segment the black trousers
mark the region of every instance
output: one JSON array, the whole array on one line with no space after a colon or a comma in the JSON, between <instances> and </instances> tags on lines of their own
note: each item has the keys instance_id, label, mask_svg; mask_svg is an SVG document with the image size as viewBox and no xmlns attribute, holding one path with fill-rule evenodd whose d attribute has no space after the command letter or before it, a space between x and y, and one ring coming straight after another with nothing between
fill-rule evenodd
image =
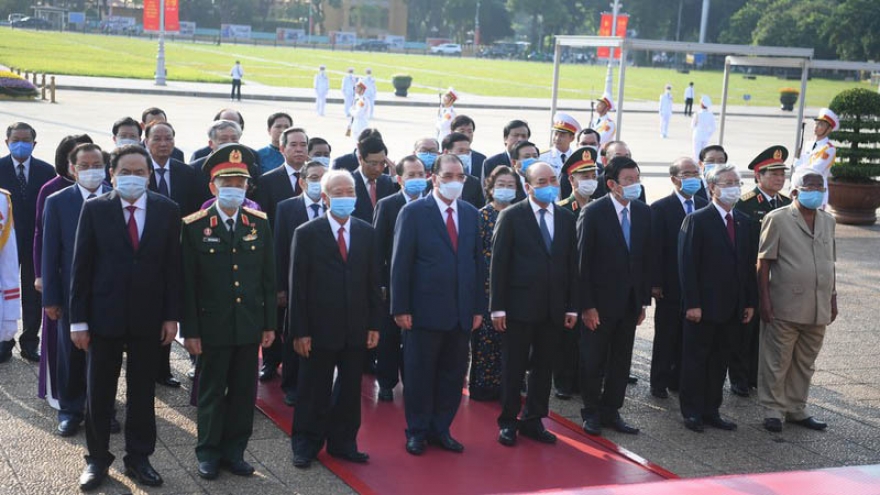
<instances>
[{"instance_id":1,"label":"black trousers","mask_svg":"<svg viewBox=\"0 0 880 495\"><path fill-rule=\"evenodd\" d=\"M124 424L126 458L135 461L146 459L154 452L156 443L155 398L155 370L160 350L159 332L152 338L106 338L92 333L90 345L87 355L87 388L86 435L88 450L87 461L109 466L115 458L109 451L110 420L113 415L123 353L127 354L126 383L126 414Z\"/></svg>"},{"instance_id":2,"label":"black trousers","mask_svg":"<svg viewBox=\"0 0 880 495\"><path fill-rule=\"evenodd\" d=\"M745 387L757 385L758 352L760 336L760 318L755 316L750 323L742 326L740 335L736 337L732 345L728 373L731 384L739 384Z\"/></svg>"},{"instance_id":3,"label":"black trousers","mask_svg":"<svg viewBox=\"0 0 880 495\"><path fill-rule=\"evenodd\" d=\"M269 348L264 348L262 351L263 366L273 368L282 363L283 359L283 344L282 339L276 338ZM277 309L277 322L285 322L287 308L279 307Z\"/></svg>"},{"instance_id":4,"label":"black trousers","mask_svg":"<svg viewBox=\"0 0 880 495\"><path fill-rule=\"evenodd\" d=\"M20 286L22 310L22 323L23 331L19 339L19 345L23 349L39 350L39 336L42 320L42 310L41 295L34 287L35 276L32 251L32 244L26 253L19 252L20 266Z\"/></svg>"},{"instance_id":5,"label":"black trousers","mask_svg":"<svg viewBox=\"0 0 880 495\"><path fill-rule=\"evenodd\" d=\"M229 98L233 99L237 98L240 102L241 98L241 79L232 79L231 97Z\"/></svg>"},{"instance_id":6,"label":"black trousers","mask_svg":"<svg viewBox=\"0 0 880 495\"><path fill-rule=\"evenodd\" d=\"M379 343L377 347L377 357L376 370L377 378L380 388L385 389L393 389L400 381L400 377L402 373L403 353L401 345L401 330L394 321L393 317L389 315L386 320L384 325L381 330Z\"/></svg>"},{"instance_id":7,"label":"black trousers","mask_svg":"<svg viewBox=\"0 0 880 495\"><path fill-rule=\"evenodd\" d=\"M366 349L347 347L337 351L318 349L313 347L308 358L299 357L298 401L293 414L293 433L291 440L293 451L313 458L321 449L326 441L328 452L348 453L357 450L356 438L361 422L361 381L363 360ZM339 370L334 391L334 369Z\"/></svg>"},{"instance_id":8,"label":"black trousers","mask_svg":"<svg viewBox=\"0 0 880 495\"><path fill-rule=\"evenodd\" d=\"M159 356L158 357L156 379L159 380L163 380L172 376L170 364L170 356L173 343L166 346L160 346Z\"/></svg>"},{"instance_id":9,"label":"black trousers","mask_svg":"<svg viewBox=\"0 0 880 495\"><path fill-rule=\"evenodd\" d=\"M686 97L685 102L684 114L690 116L688 115L692 115L693 102L693 98L687 98Z\"/></svg>"},{"instance_id":10,"label":"black trousers","mask_svg":"<svg viewBox=\"0 0 880 495\"><path fill-rule=\"evenodd\" d=\"M725 376L732 344L740 337L742 324L735 320L724 323L706 322L695 323L685 320L682 347L682 370L679 397L682 415L686 417L704 417L717 415L722 402Z\"/></svg>"},{"instance_id":11,"label":"black trousers","mask_svg":"<svg viewBox=\"0 0 880 495\"><path fill-rule=\"evenodd\" d=\"M538 323L530 323L507 319L507 329L502 336L502 376L501 393L502 411L497 420L500 428L517 427L517 418L521 408L521 386L527 369L530 370L528 381L528 393L519 423L525 427L534 427L548 414L553 364L562 330L561 326L548 319Z\"/></svg>"},{"instance_id":12,"label":"black trousers","mask_svg":"<svg viewBox=\"0 0 880 495\"><path fill-rule=\"evenodd\" d=\"M281 373L281 388L287 394L296 394L299 374L299 357L293 349L293 336L288 337L286 341L283 335L281 339L275 338L281 341L282 368Z\"/></svg>"},{"instance_id":13,"label":"black trousers","mask_svg":"<svg viewBox=\"0 0 880 495\"><path fill-rule=\"evenodd\" d=\"M579 372L581 328L583 325L582 320L578 317L578 324L572 329L563 329L558 340L556 354L553 360L553 381L557 391L568 393L580 393Z\"/></svg>"},{"instance_id":14,"label":"black trousers","mask_svg":"<svg viewBox=\"0 0 880 495\"><path fill-rule=\"evenodd\" d=\"M66 306L62 318L58 319L56 345L56 375L60 409L58 415L59 421L70 420L76 422L83 421L86 399L87 381L87 354L73 345L70 334L70 325L67 319L68 310Z\"/></svg>"},{"instance_id":15,"label":"black trousers","mask_svg":"<svg viewBox=\"0 0 880 495\"><path fill-rule=\"evenodd\" d=\"M583 402L582 416L599 414L612 420L623 405L631 363L636 325L639 313L631 313L615 319L604 317L600 313L601 323L594 332L585 327L581 332L580 356L581 362L581 394Z\"/></svg>"},{"instance_id":16,"label":"black trousers","mask_svg":"<svg viewBox=\"0 0 880 495\"><path fill-rule=\"evenodd\" d=\"M654 317L655 325L655 333L653 343L650 377L650 387L660 389L678 389L681 370L681 352L684 313L681 309L679 301L662 301L657 304Z\"/></svg>"}]
</instances>

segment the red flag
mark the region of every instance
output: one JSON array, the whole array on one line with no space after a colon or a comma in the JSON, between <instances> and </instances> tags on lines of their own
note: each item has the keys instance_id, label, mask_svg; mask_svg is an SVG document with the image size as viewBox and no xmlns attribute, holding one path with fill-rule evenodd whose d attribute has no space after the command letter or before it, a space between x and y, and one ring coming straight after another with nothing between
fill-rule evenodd
<instances>
[{"instance_id":1,"label":"red flag","mask_svg":"<svg viewBox=\"0 0 880 495\"><path fill-rule=\"evenodd\" d=\"M612 32L613 15L610 13L602 13L601 18L599 32L599 36L606 36L610 37ZM620 37L625 38L628 21L628 14L618 14L617 19L617 26L615 32L616 37ZM610 47L599 47L597 50L597 58L604 59L609 58L610 51ZM615 49L614 54L614 58L620 60L620 49Z\"/></svg>"},{"instance_id":2,"label":"red flag","mask_svg":"<svg viewBox=\"0 0 880 495\"><path fill-rule=\"evenodd\" d=\"M160 19L160 0L143 0L143 27L144 31L159 31Z\"/></svg>"},{"instance_id":3,"label":"red flag","mask_svg":"<svg viewBox=\"0 0 880 495\"><path fill-rule=\"evenodd\" d=\"M165 0L165 32L179 32L180 29L179 24L179 0Z\"/></svg>"}]
</instances>

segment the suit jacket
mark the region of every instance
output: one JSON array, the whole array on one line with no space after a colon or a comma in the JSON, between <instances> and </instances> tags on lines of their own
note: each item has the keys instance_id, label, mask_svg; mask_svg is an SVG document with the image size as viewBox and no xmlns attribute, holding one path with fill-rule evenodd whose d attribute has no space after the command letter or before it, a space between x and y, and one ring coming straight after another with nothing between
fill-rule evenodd
<instances>
[{"instance_id":1,"label":"suit jacket","mask_svg":"<svg viewBox=\"0 0 880 495\"><path fill-rule=\"evenodd\" d=\"M158 338L164 321L181 321L181 306L182 266L180 255L180 235L181 219L178 206L172 201L159 194L147 191L146 215L138 250L134 251L128 233L120 197L116 191L111 192L84 203L77 228L72 266L70 305L70 323L87 322L92 333L109 338L137 337Z\"/></svg>"},{"instance_id":2,"label":"suit jacket","mask_svg":"<svg viewBox=\"0 0 880 495\"><path fill-rule=\"evenodd\" d=\"M473 150L471 150L471 167L470 174L474 176L479 179L482 185L484 178L482 175L484 161L488 158L483 154Z\"/></svg>"},{"instance_id":3,"label":"suit jacket","mask_svg":"<svg viewBox=\"0 0 880 495\"><path fill-rule=\"evenodd\" d=\"M402 207L395 226L394 244L391 268L391 311L393 315L411 314L414 328L445 331L459 329L470 332L474 315L482 315L486 309L484 289L486 275L479 232L478 211L465 201L457 200L458 220L458 249L454 250L442 215L433 196L428 196Z\"/></svg>"},{"instance_id":4,"label":"suit jacket","mask_svg":"<svg viewBox=\"0 0 880 495\"><path fill-rule=\"evenodd\" d=\"M678 243L679 276L681 280L683 305L684 309L701 308L703 321L725 323L740 320L745 308L756 308L757 300L756 261L758 242L752 239L750 221L746 215L736 210L730 210L734 217L736 245L731 244L725 223L712 203L686 217L682 225Z\"/></svg>"},{"instance_id":5,"label":"suit jacket","mask_svg":"<svg viewBox=\"0 0 880 495\"><path fill-rule=\"evenodd\" d=\"M295 230L301 225L309 221L310 215L306 208L304 199L302 194L282 201L277 205L274 229L276 264L276 275L277 291L288 291L288 282L291 254L291 244Z\"/></svg>"},{"instance_id":6,"label":"suit jacket","mask_svg":"<svg viewBox=\"0 0 880 495\"><path fill-rule=\"evenodd\" d=\"M466 174L464 187L460 198L478 209L482 208L485 204L485 199L484 192L479 179L471 175ZM433 188L433 183L429 180L427 190L430 195ZM519 200L520 192L518 188L517 197L517 201ZM521 197L525 197L524 193Z\"/></svg>"},{"instance_id":7,"label":"suit jacket","mask_svg":"<svg viewBox=\"0 0 880 495\"><path fill-rule=\"evenodd\" d=\"M614 319L640 311L640 307L650 305L651 212L648 206L638 201L629 201L631 229L630 233L631 247L627 249L617 212L609 194L601 199L589 202L582 210L578 222L578 240L580 259L580 282L579 291L582 297L582 309L596 308L601 319Z\"/></svg>"},{"instance_id":8,"label":"suit jacket","mask_svg":"<svg viewBox=\"0 0 880 495\"><path fill-rule=\"evenodd\" d=\"M652 231L652 248L653 252L651 286L662 288L664 304L680 305L681 297L678 263L678 236L686 214L678 195L673 191L670 195L656 201L650 205L652 217L651 223ZM694 195L694 200L693 212L708 205L706 200Z\"/></svg>"},{"instance_id":9,"label":"suit jacket","mask_svg":"<svg viewBox=\"0 0 880 495\"><path fill-rule=\"evenodd\" d=\"M377 241L377 250L380 256L381 286L386 289L386 294L390 284L390 274L394 232L396 221L400 211L407 203L407 199L403 193L397 193L380 200L377 204L373 221L373 226L376 233Z\"/></svg>"},{"instance_id":10,"label":"suit jacket","mask_svg":"<svg viewBox=\"0 0 880 495\"><path fill-rule=\"evenodd\" d=\"M482 176L483 180L489 177L494 168L501 165L506 166L511 166L510 158L506 151L503 152L484 159L482 170Z\"/></svg>"},{"instance_id":11,"label":"suit jacket","mask_svg":"<svg viewBox=\"0 0 880 495\"><path fill-rule=\"evenodd\" d=\"M343 261L327 215L301 225L295 232L292 245L293 259L289 275L290 298L288 306L288 338L311 337L313 348L335 351L344 347L366 348L368 330L378 331L383 320L380 308L378 256L375 235L371 225L353 217L349 218L350 242L347 253L347 261Z\"/></svg>"},{"instance_id":12,"label":"suit jacket","mask_svg":"<svg viewBox=\"0 0 880 495\"><path fill-rule=\"evenodd\" d=\"M6 189L11 195L16 234L16 242L20 260L31 256L33 252L34 233L36 221L36 201L39 193L44 184L56 176L54 167L43 161L31 156L28 170L27 185L24 198L19 184L15 162L9 154L0 159L0 188Z\"/></svg>"},{"instance_id":13,"label":"suit jacket","mask_svg":"<svg viewBox=\"0 0 880 495\"><path fill-rule=\"evenodd\" d=\"M170 171L170 199L177 203L182 216L186 216L200 209L201 205L211 197L210 191L204 175L186 164L172 158L167 166ZM158 193L159 174L155 172L150 175L149 190Z\"/></svg>"},{"instance_id":14,"label":"suit jacket","mask_svg":"<svg viewBox=\"0 0 880 495\"><path fill-rule=\"evenodd\" d=\"M355 189L357 197L356 205L352 216L372 225L374 214L374 208L366 185L364 181L364 177L358 169L351 173L355 181ZM378 201L395 193L394 182L389 176L382 174L376 181L376 197Z\"/></svg>"},{"instance_id":15,"label":"suit jacket","mask_svg":"<svg viewBox=\"0 0 880 495\"><path fill-rule=\"evenodd\" d=\"M333 160L331 168L335 170L338 169L343 169L353 173L358 169L360 165L356 153L356 149L350 153L343 155L337 157Z\"/></svg>"},{"instance_id":16,"label":"suit jacket","mask_svg":"<svg viewBox=\"0 0 880 495\"><path fill-rule=\"evenodd\" d=\"M257 180L257 184L256 201L259 205L261 209L267 213L270 226L274 227L277 206L280 202L293 197L302 191L295 191L285 166L281 166L261 176Z\"/></svg>"},{"instance_id":17,"label":"suit jacket","mask_svg":"<svg viewBox=\"0 0 880 495\"><path fill-rule=\"evenodd\" d=\"M43 268L43 282L42 303L43 307L58 306L63 308L65 316L68 312L73 254L78 221L84 201L78 186L74 185L52 194L47 198L44 209L43 243L40 263ZM104 185L96 194L100 195L110 191L108 186Z\"/></svg>"},{"instance_id":18,"label":"suit jacket","mask_svg":"<svg viewBox=\"0 0 880 495\"><path fill-rule=\"evenodd\" d=\"M206 157L210 155L212 151L209 146L204 146L206 147L200 148L193 152L190 158L190 162L194 162Z\"/></svg>"},{"instance_id":19,"label":"suit jacket","mask_svg":"<svg viewBox=\"0 0 880 495\"><path fill-rule=\"evenodd\" d=\"M490 311L505 311L508 318L530 323L544 322L549 318L561 328L566 312L580 313L580 307L577 293L578 259L576 247L576 222L574 214L554 204L550 206L553 210L553 234L550 251L546 246L530 201L522 201L501 211L496 224L493 237L490 276Z\"/></svg>"}]
</instances>

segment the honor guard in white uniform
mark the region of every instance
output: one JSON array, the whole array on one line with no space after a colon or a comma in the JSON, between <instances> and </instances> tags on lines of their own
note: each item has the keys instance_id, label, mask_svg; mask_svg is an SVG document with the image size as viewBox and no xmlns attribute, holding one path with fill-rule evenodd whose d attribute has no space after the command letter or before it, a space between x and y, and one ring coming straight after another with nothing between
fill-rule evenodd
<instances>
[{"instance_id":1,"label":"honor guard in white uniform","mask_svg":"<svg viewBox=\"0 0 880 495\"><path fill-rule=\"evenodd\" d=\"M614 109L613 101L609 93L605 93L602 97L596 100L596 112L598 115L594 120L591 127L599 133L601 139L600 146L603 146L610 141L615 140L616 124L607 113Z\"/></svg>"},{"instance_id":2,"label":"honor guard in white uniform","mask_svg":"<svg viewBox=\"0 0 880 495\"><path fill-rule=\"evenodd\" d=\"M21 306L19 272L19 263L13 217L11 196L8 191L0 188L0 291L2 291L2 298L0 298L0 341L8 341L13 339L18 329L18 321L21 317Z\"/></svg>"},{"instance_id":3,"label":"honor guard in white uniform","mask_svg":"<svg viewBox=\"0 0 880 495\"><path fill-rule=\"evenodd\" d=\"M662 138L667 138L668 134L669 122L673 113L673 97L671 91L673 86L667 84L665 88L665 92L660 96L659 103L660 131Z\"/></svg>"},{"instance_id":4,"label":"honor guard in white uniform","mask_svg":"<svg viewBox=\"0 0 880 495\"><path fill-rule=\"evenodd\" d=\"M830 133L839 129L839 118L834 112L827 108L822 108L815 120L814 136L815 140L806 147L794 165L792 172L793 177L795 171L803 167L808 167L824 176L826 190L822 206L823 210L828 201L827 182L831 167L835 161L836 149L829 139Z\"/></svg>"},{"instance_id":5,"label":"honor guard in white uniform","mask_svg":"<svg viewBox=\"0 0 880 495\"><path fill-rule=\"evenodd\" d=\"M548 163L553 169L557 176L561 179L565 162L572 152L571 144L574 140L576 134L580 132L581 128L580 124L571 116L562 112L557 112L554 117L552 128L551 127L553 145L550 149L544 152L540 155L539 160Z\"/></svg>"},{"instance_id":6,"label":"honor guard in white uniform","mask_svg":"<svg viewBox=\"0 0 880 495\"><path fill-rule=\"evenodd\" d=\"M346 135L355 137L355 141L363 130L369 127L370 116L372 111L372 102L366 97L367 85L363 80L359 80L355 87L357 97L351 112L351 118Z\"/></svg>"},{"instance_id":7,"label":"honor guard in white uniform","mask_svg":"<svg viewBox=\"0 0 880 495\"><path fill-rule=\"evenodd\" d=\"M365 95L369 102L369 113L368 118L372 120L377 94L376 82L372 74L372 70L368 67L365 72L366 72L366 76L361 80L366 84L366 88Z\"/></svg>"},{"instance_id":8,"label":"honor guard in white uniform","mask_svg":"<svg viewBox=\"0 0 880 495\"><path fill-rule=\"evenodd\" d=\"M329 89L329 81L325 71L326 67L322 65L320 65L318 74L314 78L314 87L316 98L316 111L319 116L323 116L325 111L326 100Z\"/></svg>"},{"instance_id":9,"label":"honor guard in white uniform","mask_svg":"<svg viewBox=\"0 0 880 495\"><path fill-rule=\"evenodd\" d=\"M456 115L454 108L454 104L458 97L456 92L451 87L443 94L440 108L438 109L437 132L437 139L440 143L447 135L451 133L451 124Z\"/></svg>"},{"instance_id":10,"label":"honor guard in white uniform","mask_svg":"<svg viewBox=\"0 0 880 495\"><path fill-rule=\"evenodd\" d=\"M692 123L693 151L694 160L699 159L700 153L709 143L716 129L716 124L714 115L711 110L711 99L706 95L702 95L700 103L700 111L693 116Z\"/></svg>"},{"instance_id":11,"label":"honor guard in white uniform","mask_svg":"<svg viewBox=\"0 0 880 495\"><path fill-rule=\"evenodd\" d=\"M351 116L351 108L355 99L355 86L357 83L357 78L354 74L354 69L350 67L347 69L347 73L343 78L341 88L343 95L345 117L350 118Z\"/></svg>"}]
</instances>

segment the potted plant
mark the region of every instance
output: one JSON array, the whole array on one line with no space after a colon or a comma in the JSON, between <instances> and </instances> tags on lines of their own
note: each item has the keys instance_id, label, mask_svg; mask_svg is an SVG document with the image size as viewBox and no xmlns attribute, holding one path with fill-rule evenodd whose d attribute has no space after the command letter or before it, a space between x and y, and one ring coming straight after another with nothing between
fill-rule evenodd
<instances>
[{"instance_id":1,"label":"potted plant","mask_svg":"<svg viewBox=\"0 0 880 495\"><path fill-rule=\"evenodd\" d=\"M781 109L785 111L793 111L794 105L797 101L799 96L799 90L790 87L788 88L780 88L780 97Z\"/></svg>"},{"instance_id":2,"label":"potted plant","mask_svg":"<svg viewBox=\"0 0 880 495\"><path fill-rule=\"evenodd\" d=\"M831 176L828 182L831 212L839 223L858 225L873 225L876 221L876 211L880 206L880 157L880 96L877 92L862 88L854 88L840 93L833 99L829 106L840 118L839 129L831 134L830 138L839 143L836 156L836 162L830 170Z\"/></svg>"},{"instance_id":3,"label":"potted plant","mask_svg":"<svg viewBox=\"0 0 880 495\"><path fill-rule=\"evenodd\" d=\"M37 88L25 78L10 71L0 65L0 99L5 99L9 100L16 99L31 100L40 95Z\"/></svg>"},{"instance_id":4,"label":"potted plant","mask_svg":"<svg viewBox=\"0 0 880 495\"><path fill-rule=\"evenodd\" d=\"M399 96L406 97L408 93L408 89L410 88L413 78L409 75L405 74L396 74L392 76L392 83L395 89L395 96Z\"/></svg>"}]
</instances>

